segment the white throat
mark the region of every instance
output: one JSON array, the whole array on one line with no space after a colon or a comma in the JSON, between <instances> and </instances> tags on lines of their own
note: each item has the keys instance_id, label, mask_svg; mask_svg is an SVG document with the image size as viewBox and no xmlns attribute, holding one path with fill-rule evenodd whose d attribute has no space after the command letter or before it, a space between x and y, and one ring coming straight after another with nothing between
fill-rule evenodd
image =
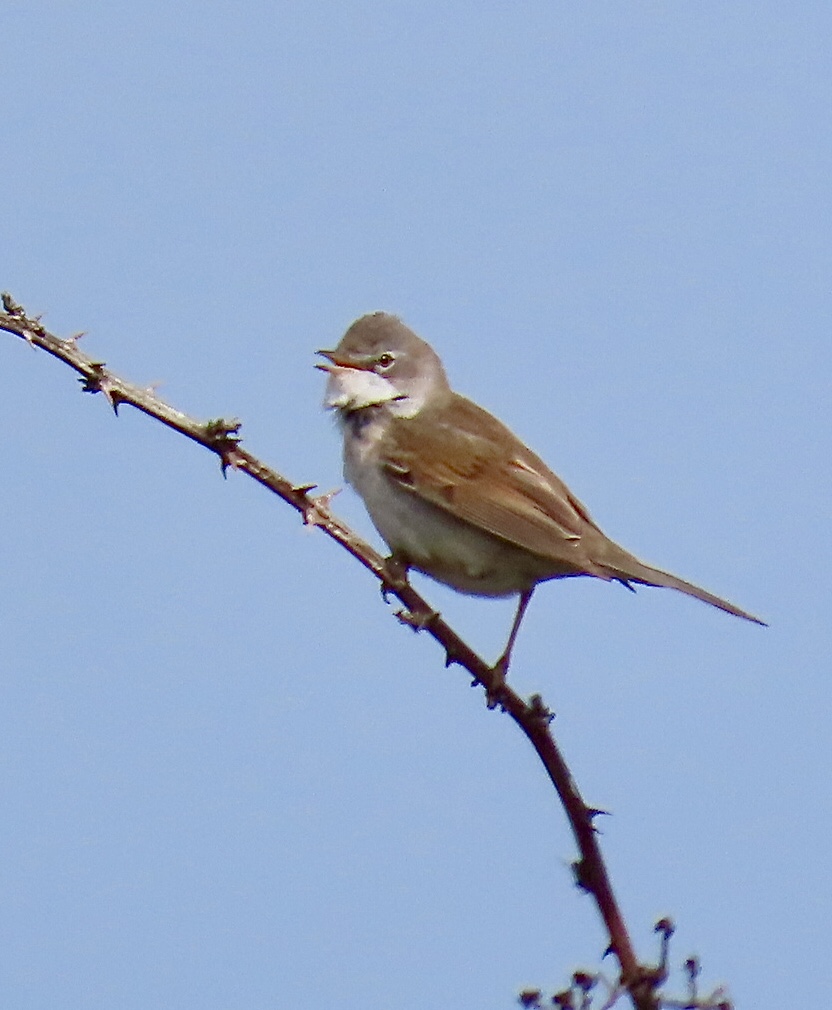
<instances>
[{"instance_id":1,"label":"white throat","mask_svg":"<svg viewBox=\"0 0 832 1010\"><path fill-rule=\"evenodd\" d=\"M348 413L369 407L386 405L388 412L399 417L413 417L423 407L425 396L415 397L403 393L388 379L372 371L335 365L327 368L329 374L323 402L324 407Z\"/></svg>"}]
</instances>

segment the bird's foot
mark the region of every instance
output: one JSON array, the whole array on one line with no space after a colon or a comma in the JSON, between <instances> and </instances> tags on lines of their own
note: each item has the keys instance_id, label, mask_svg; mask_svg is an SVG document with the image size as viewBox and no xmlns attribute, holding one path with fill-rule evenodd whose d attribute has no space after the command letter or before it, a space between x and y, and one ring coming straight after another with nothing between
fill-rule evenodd
<instances>
[{"instance_id":1,"label":"bird's foot","mask_svg":"<svg viewBox=\"0 0 832 1010\"><path fill-rule=\"evenodd\" d=\"M507 685L507 676L509 656L503 654L490 669L488 682L484 683L486 694L486 704L489 709L493 709L500 704Z\"/></svg>"},{"instance_id":2,"label":"bird's foot","mask_svg":"<svg viewBox=\"0 0 832 1010\"><path fill-rule=\"evenodd\" d=\"M408 574L410 566L396 555L392 555L385 560L386 573L382 577L381 593L384 601L388 603L388 595L392 592L403 589L409 586Z\"/></svg>"}]
</instances>

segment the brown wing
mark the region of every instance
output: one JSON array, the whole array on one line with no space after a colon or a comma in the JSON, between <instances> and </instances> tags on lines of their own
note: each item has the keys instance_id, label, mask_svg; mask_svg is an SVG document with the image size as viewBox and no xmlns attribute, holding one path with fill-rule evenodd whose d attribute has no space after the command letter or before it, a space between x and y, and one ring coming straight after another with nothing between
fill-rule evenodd
<instances>
[{"instance_id":1,"label":"brown wing","mask_svg":"<svg viewBox=\"0 0 832 1010\"><path fill-rule=\"evenodd\" d=\"M667 572L650 567L607 538L562 481L498 420L471 402L454 394L452 401L437 408L427 407L412 419L398 419L390 425L379 447L388 473L398 485L447 512L502 539L564 566L564 574L590 574L607 579L673 588L744 619L763 625L760 619L726 601Z\"/></svg>"},{"instance_id":2,"label":"brown wing","mask_svg":"<svg viewBox=\"0 0 832 1010\"><path fill-rule=\"evenodd\" d=\"M468 400L457 395L437 407L426 407L412 419L398 419L390 425L380 447L388 474L402 487L457 517L511 543L542 556L582 567L580 541L587 528L598 530L585 508L553 472L497 419Z\"/></svg>"}]
</instances>

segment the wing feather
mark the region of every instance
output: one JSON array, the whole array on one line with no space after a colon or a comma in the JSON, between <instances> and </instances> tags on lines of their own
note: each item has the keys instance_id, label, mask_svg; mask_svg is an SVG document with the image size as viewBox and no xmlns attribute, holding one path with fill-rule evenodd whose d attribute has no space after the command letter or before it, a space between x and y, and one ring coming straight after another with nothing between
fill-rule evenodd
<instances>
[{"instance_id":1,"label":"wing feather","mask_svg":"<svg viewBox=\"0 0 832 1010\"><path fill-rule=\"evenodd\" d=\"M450 403L443 403L439 409L429 406L414 417L398 419L390 425L379 449L389 476L400 486L446 512L495 536L554 561L582 565L580 542L588 527L598 530L584 506L574 497L564 483L501 422L465 398L454 394Z\"/></svg>"}]
</instances>

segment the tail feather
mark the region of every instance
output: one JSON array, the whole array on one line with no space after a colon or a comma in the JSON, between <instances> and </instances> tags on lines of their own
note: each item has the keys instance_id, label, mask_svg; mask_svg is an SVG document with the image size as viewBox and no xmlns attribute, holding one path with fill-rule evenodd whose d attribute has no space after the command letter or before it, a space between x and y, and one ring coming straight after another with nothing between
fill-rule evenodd
<instances>
[{"instance_id":1,"label":"tail feather","mask_svg":"<svg viewBox=\"0 0 832 1010\"><path fill-rule=\"evenodd\" d=\"M636 583L650 586L670 588L691 596L728 613L762 626L768 626L766 622L729 602L695 585L664 571L649 567L631 556L633 564L622 565L620 569L614 571L613 577L625 583Z\"/></svg>"}]
</instances>

